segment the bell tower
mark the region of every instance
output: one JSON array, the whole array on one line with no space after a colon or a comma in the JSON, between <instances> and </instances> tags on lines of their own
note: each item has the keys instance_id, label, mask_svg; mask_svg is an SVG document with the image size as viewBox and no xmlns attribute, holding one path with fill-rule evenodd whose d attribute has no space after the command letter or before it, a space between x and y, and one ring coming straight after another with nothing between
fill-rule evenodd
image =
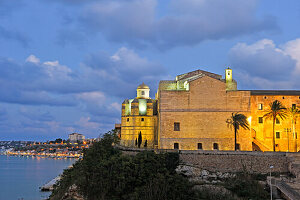
<instances>
[{"instance_id":1,"label":"bell tower","mask_svg":"<svg viewBox=\"0 0 300 200\"><path fill-rule=\"evenodd\" d=\"M225 75L226 87L226 91L231 90L237 90L237 85L235 80L233 80L232 75L232 69L228 67L229 68L225 69Z\"/></svg>"}]
</instances>

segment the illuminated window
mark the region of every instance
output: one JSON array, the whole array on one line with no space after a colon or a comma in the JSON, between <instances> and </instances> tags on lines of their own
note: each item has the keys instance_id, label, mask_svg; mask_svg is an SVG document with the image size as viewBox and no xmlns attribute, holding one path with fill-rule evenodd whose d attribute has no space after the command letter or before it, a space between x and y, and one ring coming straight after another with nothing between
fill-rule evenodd
<instances>
[{"instance_id":1,"label":"illuminated window","mask_svg":"<svg viewBox=\"0 0 300 200\"><path fill-rule=\"evenodd\" d=\"M213 149L215 150L219 150L219 148L218 143L213 143Z\"/></svg>"},{"instance_id":2,"label":"illuminated window","mask_svg":"<svg viewBox=\"0 0 300 200\"><path fill-rule=\"evenodd\" d=\"M263 123L263 117L259 117L258 120L259 123Z\"/></svg>"},{"instance_id":3,"label":"illuminated window","mask_svg":"<svg viewBox=\"0 0 300 200\"><path fill-rule=\"evenodd\" d=\"M292 104L292 109L296 109L296 104Z\"/></svg>"},{"instance_id":4,"label":"illuminated window","mask_svg":"<svg viewBox=\"0 0 300 200\"><path fill-rule=\"evenodd\" d=\"M174 143L174 149L179 149L179 143Z\"/></svg>"},{"instance_id":5,"label":"illuminated window","mask_svg":"<svg viewBox=\"0 0 300 200\"><path fill-rule=\"evenodd\" d=\"M174 122L174 131L180 131L180 123L178 122Z\"/></svg>"},{"instance_id":6,"label":"illuminated window","mask_svg":"<svg viewBox=\"0 0 300 200\"><path fill-rule=\"evenodd\" d=\"M127 122L129 122L129 118L127 118Z\"/></svg>"},{"instance_id":7,"label":"illuminated window","mask_svg":"<svg viewBox=\"0 0 300 200\"><path fill-rule=\"evenodd\" d=\"M198 143L198 150L202 150L202 143Z\"/></svg>"},{"instance_id":8,"label":"illuminated window","mask_svg":"<svg viewBox=\"0 0 300 200\"><path fill-rule=\"evenodd\" d=\"M276 132L276 138L279 139L280 139L280 132Z\"/></svg>"},{"instance_id":9,"label":"illuminated window","mask_svg":"<svg viewBox=\"0 0 300 200\"><path fill-rule=\"evenodd\" d=\"M259 103L261 104L258 104L258 110L263 110L263 104Z\"/></svg>"},{"instance_id":10,"label":"illuminated window","mask_svg":"<svg viewBox=\"0 0 300 200\"><path fill-rule=\"evenodd\" d=\"M280 121L277 117L276 120L276 124L280 124Z\"/></svg>"},{"instance_id":11,"label":"illuminated window","mask_svg":"<svg viewBox=\"0 0 300 200\"><path fill-rule=\"evenodd\" d=\"M236 149L239 150L240 150L240 144L237 143L236 145Z\"/></svg>"},{"instance_id":12,"label":"illuminated window","mask_svg":"<svg viewBox=\"0 0 300 200\"><path fill-rule=\"evenodd\" d=\"M141 95L145 95L145 91L141 91Z\"/></svg>"},{"instance_id":13,"label":"illuminated window","mask_svg":"<svg viewBox=\"0 0 300 200\"><path fill-rule=\"evenodd\" d=\"M141 121L144 121L144 118L141 118Z\"/></svg>"}]
</instances>

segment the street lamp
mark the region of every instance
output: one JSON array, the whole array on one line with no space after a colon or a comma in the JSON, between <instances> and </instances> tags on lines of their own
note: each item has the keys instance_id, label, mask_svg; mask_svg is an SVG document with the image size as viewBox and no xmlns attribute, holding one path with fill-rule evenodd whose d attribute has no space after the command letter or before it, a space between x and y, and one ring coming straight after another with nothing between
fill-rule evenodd
<instances>
[{"instance_id":1,"label":"street lamp","mask_svg":"<svg viewBox=\"0 0 300 200\"><path fill-rule=\"evenodd\" d=\"M275 166L270 165L270 192L271 200L272 200L272 181L271 172L274 167Z\"/></svg>"}]
</instances>

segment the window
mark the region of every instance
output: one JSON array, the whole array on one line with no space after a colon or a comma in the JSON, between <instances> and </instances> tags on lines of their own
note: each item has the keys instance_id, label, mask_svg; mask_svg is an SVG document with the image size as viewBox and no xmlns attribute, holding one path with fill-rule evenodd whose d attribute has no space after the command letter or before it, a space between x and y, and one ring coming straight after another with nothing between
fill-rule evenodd
<instances>
[{"instance_id":1,"label":"window","mask_svg":"<svg viewBox=\"0 0 300 200\"><path fill-rule=\"evenodd\" d=\"M236 146L236 150L240 150L240 144L237 143Z\"/></svg>"},{"instance_id":2,"label":"window","mask_svg":"<svg viewBox=\"0 0 300 200\"><path fill-rule=\"evenodd\" d=\"M129 118L127 118L127 122L129 122Z\"/></svg>"},{"instance_id":3,"label":"window","mask_svg":"<svg viewBox=\"0 0 300 200\"><path fill-rule=\"evenodd\" d=\"M263 123L263 117L259 117L258 120L259 123Z\"/></svg>"},{"instance_id":4,"label":"window","mask_svg":"<svg viewBox=\"0 0 300 200\"><path fill-rule=\"evenodd\" d=\"M296 109L296 104L292 104L292 109Z\"/></svg>"},{"instance_id":5,"label":"window","mask_svg":"<svg viewBox=\"0 0 300 200\"><path fill-rule=\"evenodd\" d=\"M180 123L178 122L174 122L174 131L180 131Z\"/></svg>"},{"instance_id":6,"label":"window","mask_svg":"<svg viewBox=\"0 0 300 200\"><path fill-rule=\"evenodd\" d=\"M279 139L280 139L280 132L276 132L276 138Z\"/></svg>"},{"instance_id":7,"label":"window","mask_svg":"<svg viewBox=\"0 0 300 200\"><path fill-rule=\"evenodd\" d=\"M141 118L141 121L144 121L144 118Z\"/></svg>"},{"instance_id":8,"label":"window","mask_svg":"<svg viewBox=\"0 0 300 200\"><path fill-rule=\"evenodd\" d=\"M174 149L179 149L179 143L174 143Z\"/></svg>"},{"instance_id":9,"label":"window","mask_svg":"<svg viewBox=\"0 0 300 200\"><path fill-rule=\"evenodd\" d=\"M276 120L276 124L280 124L280 121L277 117Z\"/></svg>"},{"instance_id":10,"label":"window","mask_svg":"<svg viewBox=\"0 0 300 200\"><path fill-rule=\"evenodd\" d=\"M263 110L263 104L259 103L261 104L258 104L258 110Z\"/></svg>"},{"instance_id":11,"label":"window","mask_svg":"<svg viewBox=\"0 0 300 200\"><path fill-rule=\"evenodd\" d=\"M141 91L141 95L145 95L145 91Z\"/></svg>"},{"instance_id":12,"label":"window","mask_svg":"<svg viewBox=\"0 0 300 200\"><path fill-rule=\"evenodd\" d=\"M214 150L218 150L219 149L218 144L219 143L213 143L213 148Z\"/></svg>"},{"instance_id":13,"label":"window","mask_svg":"<svg viewBox=\"0 0 300 200\"><path fill-rule=\"evenodd\" d=\"M228 72L228 76L230 76L230 72Z\"/></svg>"},{"instance_id":14,"label":"window","mask_svg":"<svg viewBox=\"0 0 300 200\"><path fill-rule=\"evenodd\" d=\"M285 99L285 97L282 97L282 99Z\"/></svg>"},{"instance_id":15,"label":"window","mask_svg":"<svg viewBox=\"0 0 300 200\"><path fill-rule=\"evenodd\" d=\"M264 99L267 99L266 95L265 97L264 95Z\"/></svg>"},{"instance_id":16,"label":"window","mask_svg":"<svg viewBox=\"0 0 300 200\"><path fill-rule=\"evenodd\" d=\"M198 143L198 150L202 150L202 143Z\"/></svg>"},{"instance_id":17,"label":"window","mask_svg":"<svg viewBox=\"0 0 300 200\"><path fill-rule=\"evenodd\" d=\"M295 138L297 139L297 131L295 134Z\"/></svg>"}]
</instances>

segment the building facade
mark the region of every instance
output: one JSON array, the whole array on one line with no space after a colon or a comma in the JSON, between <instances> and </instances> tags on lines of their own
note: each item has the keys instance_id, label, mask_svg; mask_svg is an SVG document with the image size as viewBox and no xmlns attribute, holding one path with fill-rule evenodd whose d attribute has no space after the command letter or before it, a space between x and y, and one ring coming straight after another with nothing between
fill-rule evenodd
<instances>
[{"instance_id":1,"label":"building facade","mask_svg":"<svg viewBox=\"0 0 300 200\"><path fill-rule=\"evenodd\" d=\"M250 130L238 129L237 142L239 150L246 151L258 150L263 151L273 151L272 135L273 133L272 124L272 120L268 120L262 117L269 108L269 104L275 100L279 100L287 108L300 105L300 91L268 90L237 90L237 83L232 77L232 69L225 69L225 79L220 75L201 70L198 70L177 76L175 80L168 80L160 81L155 100L149 97L149 93L150 89L144 83L137 88L137 97L134 99L126 99L122 105L121 136L121 145L132 147L136 147L140 136L142 143L142 147L145 141L148 148L193 150L234 150L234 133L233 129L229 128L227 121L233 113L242 113L248 117ZM299 151L299 144L296 132L300 127L298 122L294 128L292 121L289 117L284 120L276 120L275 130L276 138L276 151Z\"/></svg>"},{"instance_id":2,"label":"building facade","mask_svg":"<svg viewBox=\"0 0 300 200\"><path fill-rule=\"evenodd\" d=\"M69 140L72 142L81 141L85 140L85 136L81 134L77 133L71 133L73 134L69 134Z\"/></svg>"}]
</instances>

